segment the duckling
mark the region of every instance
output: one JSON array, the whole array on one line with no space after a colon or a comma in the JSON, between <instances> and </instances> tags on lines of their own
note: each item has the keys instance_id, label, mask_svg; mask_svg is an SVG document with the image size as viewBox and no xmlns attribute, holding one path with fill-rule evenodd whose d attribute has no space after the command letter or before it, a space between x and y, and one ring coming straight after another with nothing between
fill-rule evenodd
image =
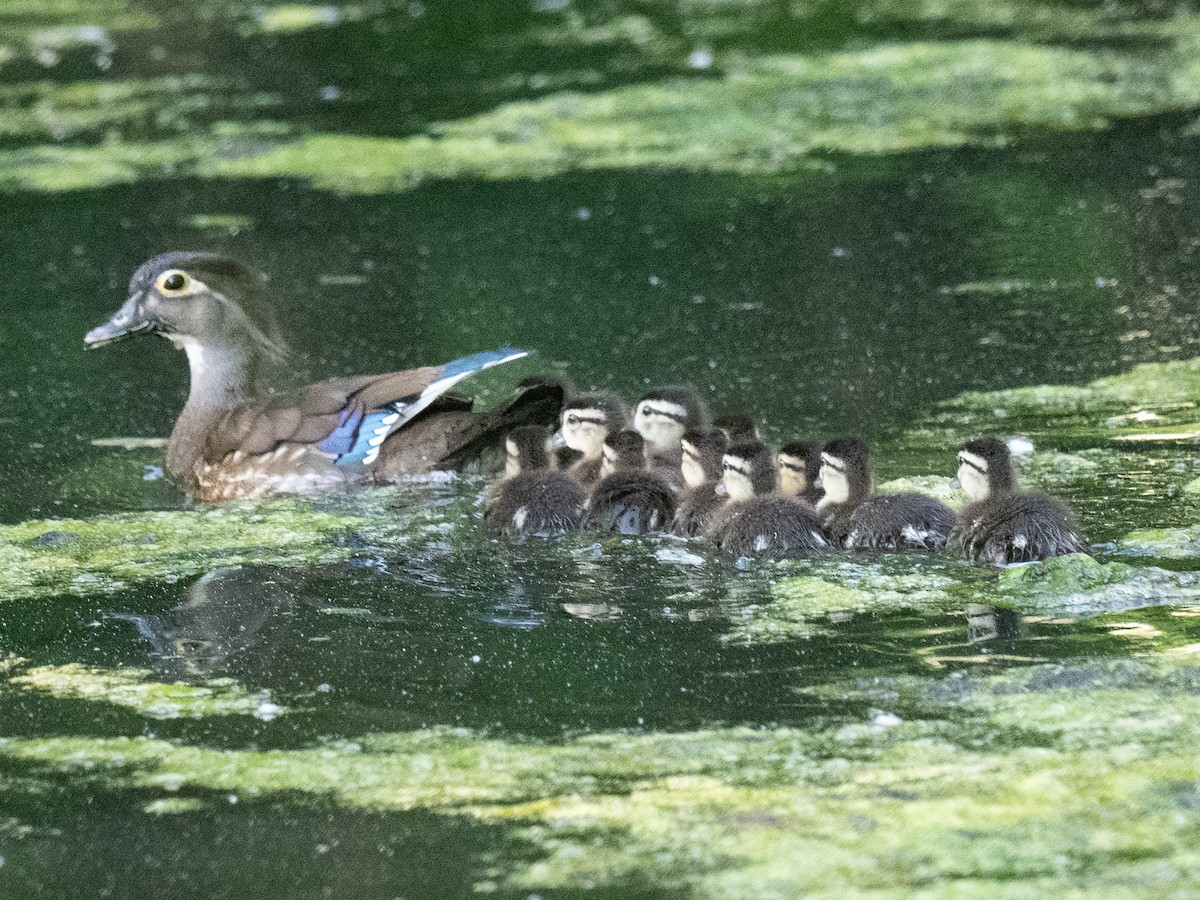
<instances>
[{"instance_id":1,"label":"duckling","mask_svg":"<svg viewBox=\"0 0 1200 900\"><path fill-rule=\"evenodd\" d=\"M445 467L445 461L469 445L478 447L514 425L537 420L525 418L520 397L505 409L479 414L472 412L470 399L448 393L455 384L481 370L529 355L527 351L505 348L479 353L441 365L379 375L333 378L289 392L268 393L261 390L263 370L286 359L286 351L262 277L247 266L219 254L179 251L158 255L140 266L130 281L127 299L107 323L89 331L83 340L88 348L102 347L141 333L162 335L187 354L191 378L190 392L168 440L164 467L173 481L200 503L292 493L319 493L375 480L398 459L415 474Z\"/></svg>"},{"instance_id":2,"label":"duckling","mask_svg":"<svg viewBox=\"0 0 1200 900\"><path fill-rule=\"evenodd\" d=\"M790 443L781 448L777 456L777 463L781 492L786 495L798 497L815 506L824 495L824 491L817 482L821 464L821 445L817 443L800 441Z\"/></svg>"},{"instance_id":3,"label":"duckling","mask_svg":"<svg viewBox=\"0 0 1200 900\"><path fill-rule=\"evenodd\" d=\"M619 397L609 392L590 392L578 396L564 404L561 416L561 426L551 440L550 448L555 451L566 447L583 455L567 469L567 473L589 488L600 480L603 443L608 434L624 427L629 415L627 406Z\"/></svg>"},{"instance_id":4,"label":"duckling","mask_svg":"<svg viewBox=\"0 0 1200 900\"><path fill-rule=\"evenodd\" d=\"M553 374L537 374L524 377L516 384L519 391L543 390L552 391L557 390L564 401L566 397L575 396L578 392L572 379L561 373ZM552 451L552 468L567 469L582 457L582 452L563 446ZM556 422L564 405L561 401L555 417Z\"/></svg>"},{"instance_id":5,"label":"duckling","mask_svg":"<svg viewBox=\"0 0 1200 900\"><path fill-rule=\"evenodd\" d=\"M729 445L741 443L761 440L756 423L748 416L739 414L723 415L714 419L712 427L723 432Z\"/></svg>"},{"instance_id":6,"label":"duckling","mask_svg":"<svg viewBox=\"0 0 1200 900\"><path fill-rule=\"evenodd\" d=\"M505 480L492 493L485 508L484 517L494 531L512 536L551 534L577 529L581 524L586 492L576 479L550 468L549 429L536 426L525 426L511 430L505 438Z\"/></svg>"},{"instance_id":7,"label":"duckling","mask_svg":"<svg viewBox=\"0 0 1200 900\"><path fill-rule=\"evenodd\" d=\"M799 499L778 494L775 466L769 449L760 442L748 442L731 446L723 456L723 478L716 491L729 497L715 518L707 534L718 549L738 557L750 556L785 558L806 556L830 548L820 520L813 508Z\"/></svg>"},{"instance_id":8,"label":"duckling","mask_svg":"<svg viewBox=\"0 0 1200 900\"><path fill-rule=\"evenodd\" d=\"M651 390L636 404L633 417L633 427L646 440L650 464L673 473L680 472L682 458L681 440L684 433L690 430L707 430L710 426L710 416L706 405L696 390L689 385L674 385Z\"/></svg>"},{"instance_id":9,"label":"duckling","mask_svg":"<svg viewBox=\"0 0 1200 900\"><path fill-rule=\"evenodd\" d=\"M646 469L646 443L637 431L623 430L609 435L603 441L601 479L593 489L586 503L585 526L603 531L624 534L639 534L662 530L670 526L675 513L675 492L669 483L655 472Z\"/></svg>"},{"instance_id":10,"label":"duckling","mask_svg":"<svg viewBox=\"0 0 1200 900\"><path fill-rule=\"evenodd\" d=\"M968 558L976 564L1004 565L1016 562L1034 561L1056 556L1089 551L1070 515L1061 505L1045 495L1018 490L1008 447L999 440L982 439L969 442L958 451L958 479L969 501L960 514L953 538Z\"/></svg>"},{"instance_id":11,"label":"duckling","mask_svg":"<svg viewBox=\"0 0 1200 900\"><path fill-rule=\"evenodd\" d=\"M715 428L708 431L695 430L686 432L682 439L682 459L681 472L688 489L681 495L673 525L674 533L681 536L694 536L704 533L718 509L725 503L725 498L715 492L721 477L723 456L727 446L725 433Z\"/></svg>"},{"instance_id":12,"label":"duckling","mask_svg":"<svg viewBox=\"0 0 1200 900\"><path fill-rule=\"evenodd\" d=\"M834 541L850 549L898 550L903 549L941 549L946 545L955 522L955 516L949 508L935 499L916 493L870 496L871 484L867 444L857 439L840 439L826 445L821 455L820 481L825 493L817 507L823 518L826 530Z\"/></svg>"}]
</instances>

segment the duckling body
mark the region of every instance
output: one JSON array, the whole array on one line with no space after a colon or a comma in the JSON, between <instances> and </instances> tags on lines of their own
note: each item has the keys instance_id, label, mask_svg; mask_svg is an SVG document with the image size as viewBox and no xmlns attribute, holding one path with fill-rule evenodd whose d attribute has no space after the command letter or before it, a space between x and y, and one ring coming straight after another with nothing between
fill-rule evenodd
<instances>
[{"instance_id":1,"label":"duckling body","mask_svg":"<svg viewBox=\"0 0 1200 900\"><path fill-rule=\"evenodd\" d=\"M460 418L473 416L463 400L443 399L455 384L477 372L528 354L504 347L437 366L380 375L330 379L298 390L264 395L256 389L260 373L272 359L282 359L285 350L259 275L241 264L217 254L178 252L157 256L141 266L131 280L128 299L109 322L89 332L84 343L93 349L142 332L164 335L187 354L192 379L188 399L172 431L166 454L166 471L177 484L201 503L288 493L317 493L372 480L381 457L414 449L423 429L407 430L424 414ZM416 454L427 470L446 453L459 450L443 427L426 451ZM479 439L484 431L468 429L472 441ZM492 423L478 420L485 431Z\"/></svg>"},{"instance_id":2,"label":"duckling body","mask_svg":"<svg viewBox=\"0 0 1200 900\"><path fill-rule=\"evenodd\" d=\"M1017 490L1009 449L1001 441L979 440L967 443L959 452L959 480L970 501L960 514L952 538L967 558L978 565L1002 565L1040 560L1056 556L1089 551L1070 514L1058 503L1045 495Z\"/></svg>"},{"instance_id":3,"label":"duckling body","mask_svg":"<svg viewBox=\"0 0 1200 900\"><path fill-rule=\"evenodd\" d=\"M566 474L549 468L550 462L547 446L550 435L549 430L534 425L512 430L506 439L506 480L493 491L485 507L484 518L494 532L517 537L555 534L580 528L587 493L578 481Z\"/></svg>"},{"instance_id":4,"label":"duckling body","mask_svg":"<svg viewBox=\"0 0 1200 900\"><path fill-rule=\"evenodd\" d=\"M671 526L676 510L675 491L669 483L656 472L645 469L645 440L635 431L626 430L610 435L604 445L603 476L593 489L586 503L585 527L608 533L639 534L665 530Z\"/></svg>"},{"instance_id":5,"label":"duckling body","mask_svg":"<svg viewBox=\"0 0 1200 900\"><path fill-rule=\"evenodd\" d=\"M731 446L723 457L723 478L718 490L728 494L729 501L716 516L707 534L718 550L739 557L795 558L809 556L829 549L830 545L818 516L811 506L794 497L778 494L775 468L769 449L758 441Z\"/></svg>"},{"instance_id":6,"label":"duckling body","mask_svg":"<svg viewBox=\"0 0 1200 900\"><path fill-rule=\"evenodd\" d=\"M871 480L866 443L852 439L842 439L826 445L823 451L820 478L825 495L818 505L828 535L835 543L848 549L891 550L917 549L934 550L945 547L957 519L950 509L935 499L916 493L870 496Z\"/></svg>"},{"instance_id":7,"label":"duckling body","mask_svg":"<svg viewBox=\"0 0 1200 900\"><path fill-rule=\"evenodd\" d=\"M708 431L697 430L686 432L682 439L682 456L681 473L688 488L680 495L672 529L679 536L695 536L703 534L708 528L717 512L726 503L726 498L716 492L722 470L722 459L728 442L723 431L715 429Z\"/></svg>"}]
</instances>

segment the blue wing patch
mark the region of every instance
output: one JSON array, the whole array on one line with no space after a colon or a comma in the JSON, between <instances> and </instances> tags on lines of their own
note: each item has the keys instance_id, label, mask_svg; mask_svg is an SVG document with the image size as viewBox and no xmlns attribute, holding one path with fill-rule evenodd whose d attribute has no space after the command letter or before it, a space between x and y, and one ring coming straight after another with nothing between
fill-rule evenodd
<instances>
[{"instance_id":1,"label":"blue wing patch","mask_svg":"<svg viewBox=\"0 0 1200 900\"><path fill-rule=\"evenodd\" d=\"M388 436L405 425L457 383L483 370L527 356L531 351L505 347L478 353L446 363L439 368L437 378L418 394L396 400L383 407L362 414L351 432L354 417L344 414L338 427L319 445L322 450L338 454L335 465L370 465L376 461L382 445Z\"/></svg>"}]
</instances>

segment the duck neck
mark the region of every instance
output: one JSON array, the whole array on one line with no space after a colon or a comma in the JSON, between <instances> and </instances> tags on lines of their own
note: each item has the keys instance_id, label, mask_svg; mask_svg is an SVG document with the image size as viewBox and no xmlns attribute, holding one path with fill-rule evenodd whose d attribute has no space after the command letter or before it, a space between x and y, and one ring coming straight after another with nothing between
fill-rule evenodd
<instances>
[{"instance_id":1,"label":"duck neck","mask_svg":"<svg viewBox=\"0 0 1200 900\"><path fill-rule=\"evenodd\" d=\"M230 345L209 346L188 337L173 342L187 353L190 371L190 389L187 401L173 429L167 448L166 467L169 474L186 487L192 480L195 464L202 454L208 433L222 415L245 400L252 377L252 362L246 348Z\"/></svg>"}]
</instances>

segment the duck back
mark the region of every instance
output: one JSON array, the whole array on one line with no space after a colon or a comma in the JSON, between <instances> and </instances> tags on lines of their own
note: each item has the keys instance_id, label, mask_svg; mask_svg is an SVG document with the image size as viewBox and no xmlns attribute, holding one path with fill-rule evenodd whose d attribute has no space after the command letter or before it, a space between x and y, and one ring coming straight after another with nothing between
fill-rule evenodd
<instances>
[{"instance_id":1,"label":"duck back","mask_svg":"<svg viewBox=\"0 0 1200 900\"><path fill-rule=\"evenodd\" d=\"M917 493L903 493L891 495L879 495L871 497L858 506L849 517L850 530L845 539L845 546L854 549L893 550L914 549L935 550L945 548L956 522L955 514L945 505L933 498Z\"/></svg>"},{"instance_id":2,"label":"duck back","mask_svg":"<svg viewBox=\"0 0 1200 900\"><path fill-rule=\"evenodd\" d=\"M665 530L670 527L676 511L675 492L667 481L655 473L646 471L618 471L601 480L593 489L587 502L584 526L609 533L639 534Z\"/></svg>"},{"instance_id":3,"label":"duck back","mask_svg":"<svg viewBox=\"0 0 1200 900\"><path fill-rule=\"evenodd\" d=\"M715 490L717 482L708 481L686 491L680 498L672 529L677 536L696 536L705 533L718 512L726 502L726 498L718 495Z\"/></svg>"},{"instance_id":4,"label":"duck back","mask_svg":"<svg viewBox=\"0 0 1200 900\"><path fill-rule=\"evenodd\" d=\"M548 535L576 529L581 525L586 492L576 480L558 471L538 470L519 474L499 485L486 506L484 514L485 520L494 532L514 536Z\"/></svg>"},{"instance_id":5,"label":"duck back","mask_svg":"<svg viewBox=\"0 0 1200 900\"><path fill-rule=\"evenodd\" d=\"M819 517L811 507L796 498L779 495L760 497L726 504L714 520L708 535L718 550L740 557L745 556L776 558L804 557L830 548L830 544L825 535Z\"/></svg>"},{"instance_id":6,"label":"duck back","mask_svg":"<svg viewBox=\"0 0 1200 900\"><path fill-rule=\"evenodd\" d=\"M1089 551L1072 519L1065 509L1052 499L1040 494L1019 492L993 497L967 506L960 514L953 538L968 558L976 564L1006 565L1011 563L1033 561L1072 553Z\"/></svg>"}]
</instances>

